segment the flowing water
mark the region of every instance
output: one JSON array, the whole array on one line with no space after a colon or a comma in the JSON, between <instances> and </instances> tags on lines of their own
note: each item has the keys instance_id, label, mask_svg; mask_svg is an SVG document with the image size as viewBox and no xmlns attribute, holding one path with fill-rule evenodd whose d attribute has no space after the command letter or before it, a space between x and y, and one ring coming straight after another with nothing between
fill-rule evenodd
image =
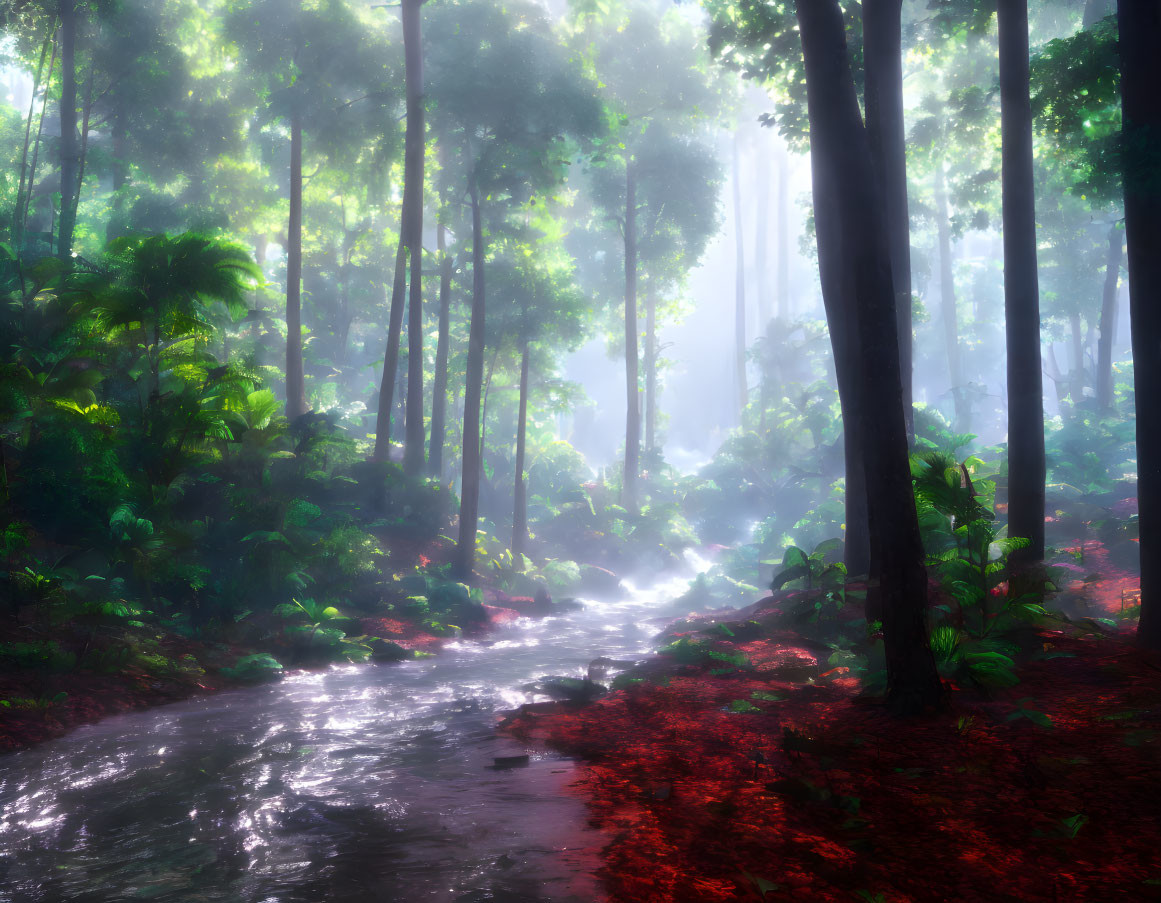
<instances>
[{"instance_id":1,"label":"flowing water","mask_svg":"<svg viewBox=\"0 0 1161 903\"><path fill-rule=\"evenodd\" d=\"M435 901L451 903L601 900L593 852L602 841L588 828L583 803L567 793L572 764L495 734L497 714L531 699L521 687L542 675L581 675L592 658L637 658L649 648L659 607L685 588L677 579L560 617L503 626L480 640L452 642L435 658L392 666L341 666L321 672L294 674L275 684L228 692L107 719L43 745L0 758L0 901L228 901L236 903L289 903L293 901ZM496 770L494 758L527 752L533 759L524 769Z\"/></svg>"}]
</instances>

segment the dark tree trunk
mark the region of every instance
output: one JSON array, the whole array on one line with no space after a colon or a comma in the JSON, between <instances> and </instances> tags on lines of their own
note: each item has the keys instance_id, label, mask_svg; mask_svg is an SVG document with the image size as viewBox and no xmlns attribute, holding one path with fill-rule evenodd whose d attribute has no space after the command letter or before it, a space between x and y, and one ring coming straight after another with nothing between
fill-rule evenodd
<instances>
[{"instance_id":1,"label":"dark tree trunk","mask_svg":"<svg viewBox=\"0 0 1161 903\"><path fill-rule=\"evenodd\" d=\"M625 313L626 398L627 404L625 458L622 491L622 505L631 512L637 512L637 488L639 468L640 423L637 312L637 270L636 197L633 164L629 159L626 168L626 210L624 240L625 278Z\"/></svg>"},{"instance_id":2,"label":"dark tree trunk","mask_svg":"<svg viewBox=\"0 0 1161 903\"><path fill-rule=\"evenodd\" d=\"M399 358L400 339L404 312L404 297L407 285L406 273L407 259L407 249L402 233L397 248L390 303L389 325L376 422L376 437L372 460L385 461L390 458L392 417ZM404 193L406 202L407 189L405 185Z\"/></svg>"},{"instance_id":3,"label":"dark tree trunk","mask_svg":"<svg viewBox=\"0 0 1161 903\"><path fill-rule=\"evenodd\" d=\"M746 312L744 235L740 188L741 172L737 135L735 135L733 149L733 197L736 256L735 299L735 380L737 392L738 422L741 427L745 427L745 413L748 396L746 365Z\"/></svg>"},{"instance_id":4,"label":"dark tree trunk","mask_svg":"<svg viewBox=\"0 0 1161 903\"><path fill-rule=\"evenodd\" d=\"M410 254L410 280L408 338L408 381L405 420L404 471L411 475L417 475L423 470L424 443L422 256L424 160L425 152L425 115L423 97L423 64L421 38L420 11L423 0L403 0L401 8L404 40L407 120L405 138L405 183L414 187L411 208L405 212L406 220L403 225Z\"/></svg>"},{"instance_id":5,"label":"dark tree trunk","mask_svg":"<svg viewBox=\"0 0 1161 903\"><path fill-rule=\"evenodd\" d=\"M1161 650L1161 519L1161 254L1161 127L1161 52L1161 5L1152 0L1120 0L1117 4L1122 72L1123 138L1126 238L1135 386L1142 606L1138 632L1138 640L1149 649Z\"/></svg>"},{"instance_id":6,"label":"dark tree trunk","mask_svg":"<svg viewBox=\"0 0 1161 903\"><path fill-rule=\"evenodd\" d=\"M469 188L472 216L473 252L473 292L465 382L462 455L461 492L458 539L453 569L459 579L468 580L473 572L478 519L481 461L481 401L483 378L485 330L485 311L484 246L479 193L473 176Z\"/></svg>"},{"instance_id":7,"label":"dark tree trunk","mask_svg":"<svg viewBox=\"0 0 1161 903\"><path fill-rule=\"evenodd\" d=\"M958 434L971 429L971 413L969 400L965 391L961 352L959 347L957 302L951 253L951 238L950 221L943 166L943 160L938 160L935 169L934 198L936 207L941 309L950 385L955 407L955 422L953 428Z\"/></svg>"},{"instance_id":8,"label":"dark tree trunk","mask_svg":"<svg viewBox=\"0 0 1161 903\"><path fill-rule=\"evenodd\" d=\"M287 338L286 351L287 417L293 419L306 413L308 409L305 396L301 319L302 235L302 115L296 110L291 116L290 204L287 239L286 304Z\"/></svg>"},{"instance_id":9,"label":"dark tree trunk","mask_svg":"<svg viewBox=\"0 0 1161 903\"><path fill-rule=\"evenodd\" d=\"M876 476L868 482L868 508L874 542L875 572L879 575L890 707L900 714L916 714L941 701L942 687L928 643L926 623L927 581L909 466L893 285L885 213L851 74L841 10L836 0L797 0L797 13L805 59L812 158L821 179L834 185L830 196L839 203L835 225L852 274L862 387L859 415L868 471Z\"/></svg>"},{"instance_id":10,"label":"dark tree trunk","mask_svg":"<svg viewBox=\"0 0 1161 903\"><path fill-rule=\"evenodd\" d=\"M845 563L850 575L869 574L871 557L863 445L860 440L859 401L862 380L859 369L857 339L855 332L855 302L852 273L844 256L835 183L832 175L812 159L812 190L821 288L832 347L832 358L841 406L845 468Z\"/></svg>"},{"instance_id":11,"label":"dark tree trunk","mask_svg":"<svg viewBox=\"0 0 1161 903\"><path fill-rule=\"evenodd\" d=\"M914 441L914 421L912 375L913 351L910 246L902 72L901 21L902 0L863 0L864 56L866 111L866 129L876 171L881 180L886 217L887 236L895 298L904 410L909 443Z\"/></svg>"},{"instance_id":12,"label":"dark tree trunk","mask_svg":"<svg viewBox=\"0 0 1161 903\"><path fill-rule=\"evenodd\" d=\"M998 5L1001 106L1004 277L1007 354L1008 418L1009 536L1029 538L1031 546L1013 553L1012 562L1019 568L1044 558L1045 459L1043 415L1043 395L1033 169L1032 121L1029 94L1029 58L1027 0L1009 0Z\"/></svg>"},{"instance_id":13,"label":"dark tree trunk","mask_svg":"<svg viewBox=\"0 0 1161 903\"><path fill-rule=\"evenodd\" d=\"M75 54L77 15L75 0L60 0L60 22L62 69L62 84L60 106L60 213L57 252L62 259L71 258L73 230L75 223L75 200L78 166L77 112Z\"/></svg>"},{"instance_id":14,"label":"dark tree trunk","mask_svg":"<svg viewBox=\"0 0 1161 903\"><path fill-rule=\"evenodd\" d=\"M437 234L437 247L440 257L440 274L438 332L433 390L433 402L428 470L432 476L441 477L443 470L443 456L446 428L448 365L450 337L450 304L452 269L452 261L446 250L446 227L440 222Z\"/></svg>"},{"instance_id":15,"label":"dark tree trunk","mask_svg":"<svg viewBox=\"0 0 1161 903\"><path fill-rule=\"evenodd\" d=\"M1099 329L1097 393L1100 410L1107 413L1113 411L1114 397L1114 387L1112 371L1113 347L1117 325L1117 298L1122 256L1123 241L1119 224L1115 223L1110 226L1108 238L1108 250Z\"/></svg>"},{"instance_id":16,"label":"dark tree trunk","mask_svg":"<svg viewBox=\"0 0 1161 903\"><path fill-rule=\"evenodd\" d=\"M656 331L656 296L651 287L646 294L645 381L645 406L646 412L645 435L645 449L651 453L656 447L657 413L657 359L658 353Z\"/></svg>"},{"instance_id":17,"label":"dark tree trunk","mask_svg":"<svg viewBox=\"0 0 1161 903\"><path fill-rule=\"evenodd\" d=\"M527 488L524 474L525 470L527 413L530 361L529 343L525 339L522 350L520 375L515 472L512 553L515 558L525 552L528 532L527 527Z\"/></svg>"}]
</instances>

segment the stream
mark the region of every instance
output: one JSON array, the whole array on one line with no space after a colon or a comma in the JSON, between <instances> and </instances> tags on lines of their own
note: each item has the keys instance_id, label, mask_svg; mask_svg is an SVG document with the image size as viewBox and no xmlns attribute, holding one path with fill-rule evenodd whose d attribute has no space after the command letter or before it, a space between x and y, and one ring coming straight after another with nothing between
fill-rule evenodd
<instances>
[{"instance_id":1,"label":"stream","mask_svg":"<svg viewBox=\"0 0 1161 903\"><path fill-rule=\"evenodd\" d=\"M568 792L573 764L542 750L529 750L495 732L498 714L533 699L521 687L544 675L582 675L594 657L638 658L648 651L658 625L649 623L687 584L676 577L641 591L626 583L623 598L543 620L521 619L476 640L456 640L434 658L390 666L352 665L290 675L277 683L216 694L105 719L47 743L0 758L0 901L16 903L55 901L228 901L240 903L283 903L331 900L538 903L593 903L603 896L594 874L601 838L588 828L583 803ZM493 759L531 752L529 766L499 770Z\"/></svg>"}]
</instances>

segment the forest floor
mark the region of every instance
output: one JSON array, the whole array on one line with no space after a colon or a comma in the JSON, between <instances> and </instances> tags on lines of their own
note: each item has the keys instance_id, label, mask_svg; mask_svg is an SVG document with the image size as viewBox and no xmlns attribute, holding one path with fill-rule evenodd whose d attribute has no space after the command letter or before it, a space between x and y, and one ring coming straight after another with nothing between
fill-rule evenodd
<instances>
[{"instance_id":1,"label":"forest floor","mask_svg":"<svg viewBox=\"0 0 1161 903\"><path fill-rule=\"evenodd\" d=\"M734 624L736 636L711 630L720 659L689 665L663 653L628 685L586 706L532 706L509 721L508 729L525 740L545 743L584 762L574 789L588 804L592 823L604 836L604 877L614 903L795 899L824 901L1161 900L1161 659L1134 648L1127 625L1096 631L1076 622L1024 638L1034 653L1020 658L1018 685L989 693L949 684L948 705L938 714L901 721L865 696L845 667L829 668L818 644L785 630L745 631L745 623L776 621L781 594L743 611L687 620L666 633L670 637L703 633L707 625ZM1111 621L1134 591L1130 577L1099 558L1103 550L1090 546L1076 582L1061 592L1090 611L1106 611ZM1098 564L1105 567L1105 580L1084 579L1082 572ZM741 652L751 667L720 667Z\"/></svg>"},{"instance_id":2,"label":"forest floor","mask_svg":"<svg viewBox=\"0 0 1161 903\"><path fill-rule=\"evenodd\" d=\"M165 631L156 624L112 625L78 619L54 622L6 620L0 627L0 644L53 644L65 658L64 665L47 660L32 667L0 667L0 754L34 745L61 735L78 726L107 716L254 683L252 679L230 673L243 658L267 652L294 669L329 668L330 662L298 662L280 634L280 623L271 616L253 616L241 625L221 628L203 640ZM359 619L363 633L389 641L390 647L407 653L434 654L455 636L436 636L406 617L391 611L391 617L372 616ZM477 633L521 616L535 617L550 614L543 601L510 596L485 587L487 621L475 629ZM421 547L384 537L393 561L426 564L446 560L451 547L438 543ZM136 651L122 656L92 656L94 650Z\"/></svg>"}]
</instances>

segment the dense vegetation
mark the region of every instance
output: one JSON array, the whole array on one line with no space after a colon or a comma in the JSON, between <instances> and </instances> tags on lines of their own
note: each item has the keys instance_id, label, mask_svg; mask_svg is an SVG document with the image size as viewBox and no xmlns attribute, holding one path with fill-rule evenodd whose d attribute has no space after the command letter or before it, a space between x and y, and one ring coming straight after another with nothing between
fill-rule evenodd
<instances>
[{"instance_id":1,"label":"dense vegetation","mask_svg":"<svg viewBox=\"0 0 1161 903\"><path fill-rule=\"evenodd\" d=\"M94 675L200 682L265 680L288 666L416 658L449 637L485 630L497 607L558 615L565 597L615 595L620 579L681 569L694 549L705 564L667 614L741 608L727 623L684 622L662 637L660 661L680 672L749 684L731 714L759 714L762 642L799 643L813 663L796 676L886 702L893 715L933 715L968 693L1020 700L1003 717L1049 730L1054 721L1020 685L1042 686L1052 643L1122 642L1161 650L1161 354L1161 94L1161 17L1141 0L703 2L404 0L394 9L350 0L26 1L1 8L10 103L0 104L0 707L37 713L60 707ZM711 412L665 409L666 331L699 304L731 318L730 378ZM624 380L613 461L588 461L578 450L584 381L565 378L574 351L601 342ZM728 433L706 463L685 470L668 463L682 419ZM726 234L736 263L727 303L698 296L691 285ZM669 686L653 665L612 682L618 691ZM810 191L796 208L787 173L809 152ZM791 279L794 243L811 262L809 278ZM1126 275L1132 347L1118 322ZM587 700L592 680L568 686Z\"/></svg>"}]
</instances>

